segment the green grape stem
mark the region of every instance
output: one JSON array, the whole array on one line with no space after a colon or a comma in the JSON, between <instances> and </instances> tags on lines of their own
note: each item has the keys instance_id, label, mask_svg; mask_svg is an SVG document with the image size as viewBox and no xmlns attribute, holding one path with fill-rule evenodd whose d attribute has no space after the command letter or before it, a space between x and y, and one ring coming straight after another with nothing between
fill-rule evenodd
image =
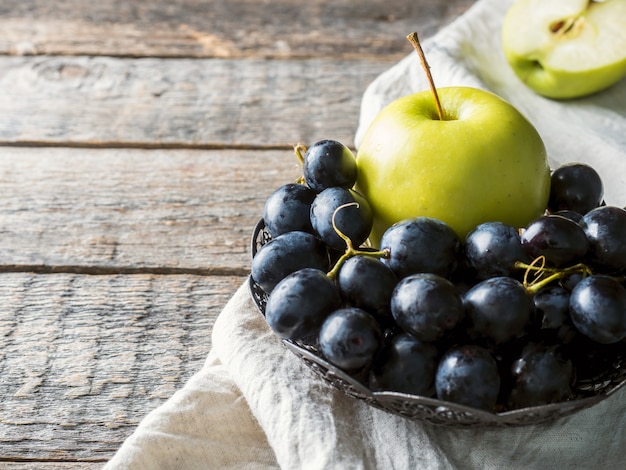
<instances>
[{"instance_id":1,"label":"green grape stem","mask_svg":"<svg viewBox=\"0 0 626 470\"><path fill-rule=\"evenodd\" d=\"M344 208L354 206L358 208L359 204L356 202L351 202L338 207L333 213L332 220L332 225L335 231L346 244L346 250L327 274L330 279L335 280L343 263L348 259L354 256L359 255L369 256L377 258L384 258L389 256L389 250L373 251L367 251L355 249L353 245L352 240L339 229L336 224L335 218L338 212Z\"/></svg>"},{"instance_id":2,"label":"green grape stem","mask_svg":"<svg viewBox=\"0 0 626 470\"><path fill-rule=\"evenodd\" d=\"M571 274L579 273L588 276L592 274L591 270L587 265L580 263L564 268L554 268L545 266L545 256L540 256L534 260L529 264L519 261L515 263L515 267L519 269L525 269L524 280L523 284L529 294L533 295L551 283ZM529 282L528 277L531 272L536 273L536 279ZM549 275L544 277L544 273Z\"/></svg>"},{"instance_id":3,"label":"green grape stem","mask_svg":"<svg viewBox=\"0 0 626 470\"><path fill-rule=\"evenodd\" d=\"M304 154L305 154L307 150L306 146L300 143L299 143L294 146L294 152L302 165L304 162Z\"/></svg>"},{"instance_id":4,"label":"green grape stem","mask_svg":"<svg viewBox=\"0 0 626 470\"><path fill-rule=\"evenodd\" d=\"M293 148L294 152L297 157L299 161L301 166L304 164L304 154L305 154L307 150L306 146L300 143L297 143ZM305 180L303 175L300 175L296 181L297 184L305 184Z\"/></svg>"}]
</instances>

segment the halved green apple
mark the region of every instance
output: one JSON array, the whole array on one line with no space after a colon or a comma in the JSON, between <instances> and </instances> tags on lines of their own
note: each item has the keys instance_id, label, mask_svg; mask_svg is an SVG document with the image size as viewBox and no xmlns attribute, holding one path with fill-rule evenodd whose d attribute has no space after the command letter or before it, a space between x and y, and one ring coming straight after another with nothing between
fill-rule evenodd
<instances>
[{"instance_id":1,"label":"halved green apple","mask_svg":"<svg viewBox=\"0 0 626 470\"><path fill-rule=\"evenodd\" d=\"M547 97L558 99L574 98L588 95L604 89L614 84L626 76L626 0L591 1L587 0L517 0L507 12L502 27L503 48L507 60L518 77L529 87L538 93Z\"/></svg>"}]
</instances>

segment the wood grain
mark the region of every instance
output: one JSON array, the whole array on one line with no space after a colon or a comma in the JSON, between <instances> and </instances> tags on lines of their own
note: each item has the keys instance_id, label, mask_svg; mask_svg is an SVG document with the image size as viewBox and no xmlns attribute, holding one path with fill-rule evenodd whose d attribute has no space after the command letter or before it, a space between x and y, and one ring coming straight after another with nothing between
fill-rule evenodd
<instances>
[{"instance_id":1,"label":"wood grain","mask_svg":"<svg viewBox=\"0 0 626 470\"><path fill-rule=\"evenodd\" d=\"M331 137L352 146L363 91L374 78L412 50L404 36L416 29L424 39L465 11L475 0L362 0L273 0L265 3L254 0L158 0L129 2L121 0L3 0L0 4L0 306L0 469L23 470L94 469L110 458L145 415L167 399L201 368L211 345L210 334L216 317L250 270L250 231L260 216L264 201L274 188L296 178L300 171L290 147Z\"/></svg>"},{"instance_id":2,"label":"wood grain","mask_svg":"<svg viewBox=\"0 0 626 470\"><path fill-rule=\"evenodd\" d=\"M101 461L95 462L79 462L75 461L49 462L35 459L31 460L18 461L17 459L13 459L8 462L0 462L0 470L57 470L71 468L74 470L90 470L101 469L103 465Z\"/></svg>"},{"instance_id":3,"label":"wood grain","mask_svg":"<svg viewBox=\"0 0 626 470\"><path fill-rule=\"evenodd\" d=\"M325 138L333 138L352 146L358 122L361 97L368 84L391 64L388 60L332 61L315 59L290 61L182 59L144 59L138 60L98 57L0 57L0 89L7 91L0 94L0 144L126 147L284 148L299 142L312 142Z\"/></svg>"},{"instance_id":4,"label":"wood grain","mask_svg":"<svg viewBox=\"0 0 626 470\"><path fill-rule=\"evenodd\" d=\"M121 275L103 276L70 275L66 274L42 275L23 273L0 275L0 353L0 459L35 459L47 461L82 460L102 461L110 457L148 411L155 408L180 388L191 375L200 370L211 345L210 335L216 316L244 279L231 276L210 277L194 276Z\"/></svg>"},{"instance_id":5,"label":"wood grain","mask_svg":"<svg viewBox=\"0 0 626 470\"><path fill-rule=\"evenodd\" d=\"M300 172L299 163L292 150L155 150L121 149L15 148L0 147L0 231L3 241L0 245L0 271L33 270L41 272L63 271L97 273L146 272L247 275L250 263L250 238L255 224L262 215L264 201L275 188L296 179Z\"/></svg>"},{"instance_id":6,"label":"wood grain","mask_svg":"<svg viewBox=\"0 0 626 470\"><path fill-rule=\"evenodd\" d=\"M61 0L53 2L29 0L4 0L0 5L0 53L18 55L34 54L144 57L297 58L361 58L384 57L397 60L407 50L405 36L416 29L424 37L430 36L470 6L474 0L401 0L390 2L379 0L360 0L357 5L351 0L320 0L316 1L276 0L260 3L255 0L233 0L226 2L207 0L193 0L130 2L119 0Z\"/></svg>"}]
</instances>

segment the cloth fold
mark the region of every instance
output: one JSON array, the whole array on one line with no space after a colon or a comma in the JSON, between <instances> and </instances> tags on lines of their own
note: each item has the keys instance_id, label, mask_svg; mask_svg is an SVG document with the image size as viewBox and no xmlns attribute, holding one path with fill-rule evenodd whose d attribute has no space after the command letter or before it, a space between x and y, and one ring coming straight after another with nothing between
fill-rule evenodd
<instances>
[{"instance_id":1,"label":"cloth fold","mask_svg":"<svg viewBox=\"0 0 626 470\"><path fill-rule=\"evenodd\" d=\"M212 349L203 368L165 403L147 415L104 468L109 469L335 469L553 469L624 468L623 448L626 443L626 387L595 406L549 424L506 429L450 429L413 421L382 411L331 388L282 345L259 314L249 294L246 281L218 316L213 330ZM593 165L604 179L607 204L625 204L626 196L626 80L608 90L581 100L555 102L538 96L518 81L504 60L500 40L500 23L512 0L480 0L461 17L423 44L437 86L464 85L491 90L514 104L536 126L546 144L553 168L564 162L581 161ZM357 146L367 126L380 109L395 98L428 88L416 54L410 54L376 79L364 93L356 140Z\"/></svg>"},{"instance_id":2,"label":"cloth fold","mask_svg":"<svg viewBox=\"0 0 626 470\"><path fill-rule=\"evenodd\" d=\"M154 469L386 469L555 469L624 468L623 449L626 440L626 388L591 408L550 424L491 430L456 430L412 421L391 414L349 397L325 384L298 358L285 348L267 326L254 305L245 282L221 313L214 327L213 348L203 368L166 403L149 414L105 468Z\"/></svg>"}]
</instances>

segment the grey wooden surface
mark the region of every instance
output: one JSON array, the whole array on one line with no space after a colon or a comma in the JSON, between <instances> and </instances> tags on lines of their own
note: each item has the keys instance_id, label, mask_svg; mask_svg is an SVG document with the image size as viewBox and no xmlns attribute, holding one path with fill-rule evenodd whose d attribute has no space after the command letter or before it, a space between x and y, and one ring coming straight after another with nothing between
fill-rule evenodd
<instances>
[{"instance_id":1,"label":"grey wooden surface","mask_svg":"<svg viewBox=\"0 0 626 470\"><path fill-rule=\"evenodd\" d=\"M215 1L3 0L0 11L0 469L101 468L149 411L160 405L200 369L211 346L211 331L215 318L248 273L250 263L249 238L264 201L274 188L298 176L298 165L290 147L331 137L353 146L361 94L373 78L412 50L404 36L415 29L426 39L471 6L472 0L361 1L337 0Z\"/></svg>"}]
</instances>

